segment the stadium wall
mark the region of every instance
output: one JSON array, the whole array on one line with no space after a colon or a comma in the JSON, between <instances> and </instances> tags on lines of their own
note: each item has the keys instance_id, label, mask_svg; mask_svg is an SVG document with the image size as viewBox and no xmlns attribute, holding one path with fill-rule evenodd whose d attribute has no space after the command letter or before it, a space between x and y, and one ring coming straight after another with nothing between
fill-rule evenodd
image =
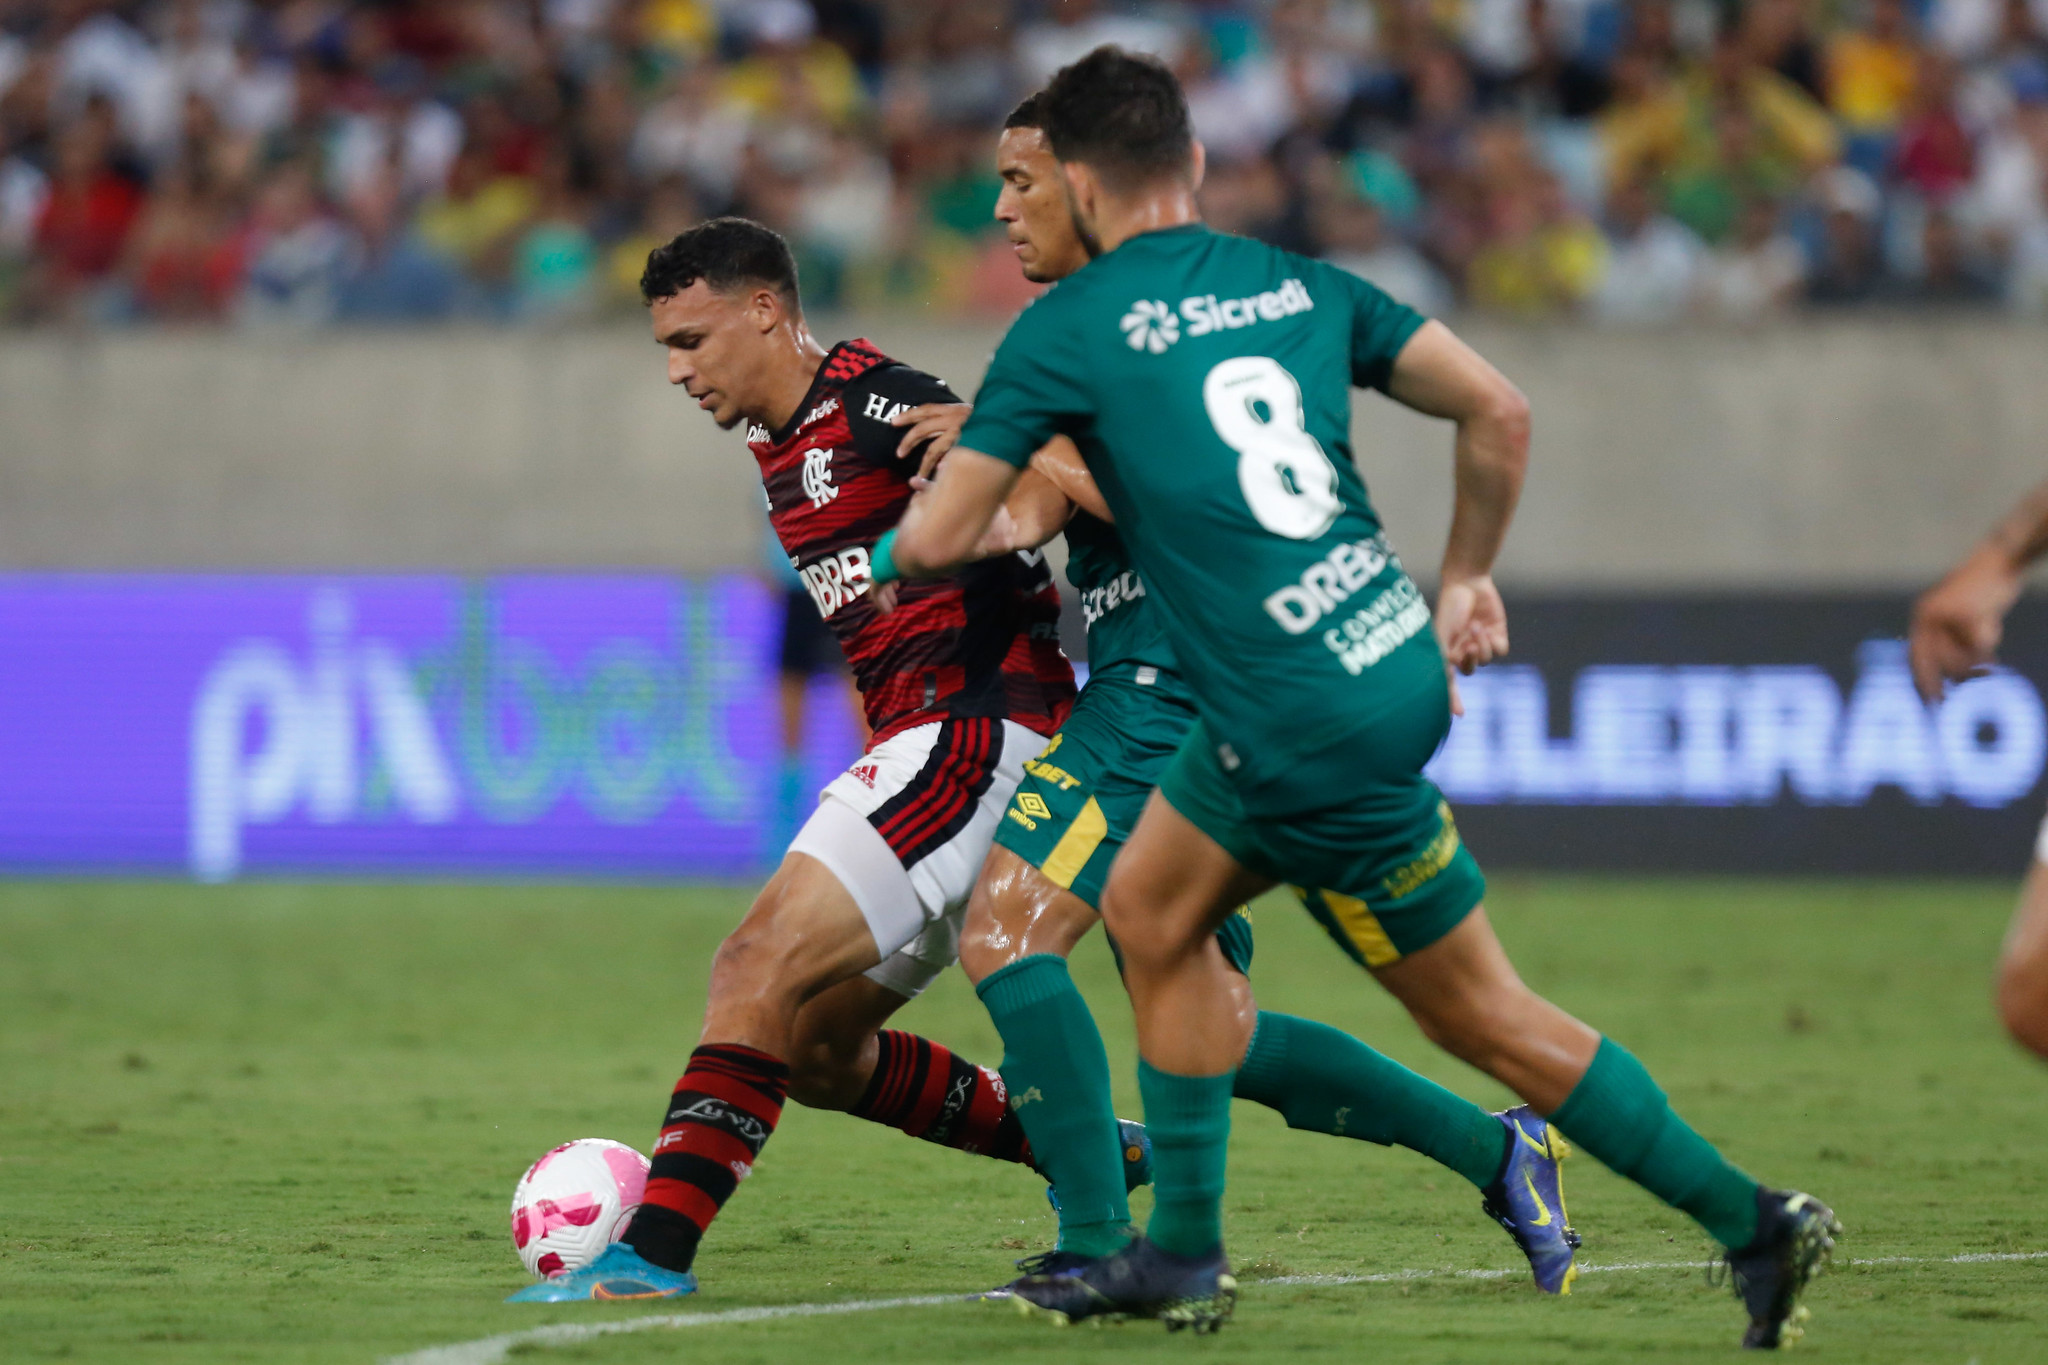
<instances>
[{"instance_id":1,"label":"stadium wall","mask_svg":"<svg viewBox=\"0 0 2048 1365\"><path fill-rule=\"evenodd\" d=\"M740 445L666 390L657 349L632 319L581 331L33 334L0 340L0 567L66 569L454 569L645 567L700 572L758 562L758 487ZM1472 326L1468 335L1532 396L1537 416L1534 477L1501 576L1521 589L1906 587L1934 573L2040 472L2048 412L2048 331L1986 322L1796 323L1757 332L1630 333ZM1399 544L1425 573L1448 518L1447 429L1371 400L1356 419L1362 464ZM862 331L970 394L1000 329L895 318L821 322L825 337Z\"/></svg>"}]
</instances>

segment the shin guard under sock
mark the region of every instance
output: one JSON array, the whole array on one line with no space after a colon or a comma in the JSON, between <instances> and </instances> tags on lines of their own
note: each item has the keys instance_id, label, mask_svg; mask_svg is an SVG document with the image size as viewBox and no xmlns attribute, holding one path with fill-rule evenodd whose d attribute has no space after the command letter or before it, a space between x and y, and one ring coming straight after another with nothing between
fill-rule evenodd
<instances>
[{"instance_id":1,"label":"shin guard under sock","mask_svg":"<svg viewBox=\"0 0 2048 1365\"><path fill-rule=\"evenodd\" d=\"M1153 1146L1155 1206L1147 1228L1147 1238L1164 1250L1185 1257L1198 1257L1214 1251L1221 1243L1220 1203L1224 1188L1234 1073L1198 1077L1178 1076L1159 1071L1140 1058L1139 1082L1145 1105L1145 1118Z\"/></svg>"},{"instance_id":2,"label":"shin guard under sock","mask_svg":"<svg viewBox=\"0 0 2048 1365\"><path fill-rule=\"evenodd\" d=\"M1588 1070L1548 1122L1611 1169L1696 1219L1715 1239L1733 1250L1749 1245L1756 1233L1758 1183L1725 1160L1716 1149L1675 1114L1662 1091L1637 1059L1617 1043L1604 1037Z\"/></svg>"},{"instance_id":3,"label":"shin guard under sock","mask_svg":"<svg viewBox=\"0 0 2048 1365\"><path fill-rule=\"evenodd\" d=\"M1049 953L1029 955L989 975L976 988L1006 1046L1001 1071L1039 1169L1053 1185L1059 1216L1059 1249L1082 1255L1110 1255L1127 1241L1130 1218L1116 1116L1112 1106L1108 1062L1097 1024L1073 982L1065 958Z\"/></svg>"},{"instance_id":4,"label":"shin guard under sock","mask_svg":"<svg viewBox=\"0 0 2048 1365\"><path fill-rule=\"evenodd\" d=\"M745 1175L776 1126L787 1094L790 1069L784 1062L757 1050L732 1043L698 1046L673 1095L654 1150L643 1201L622 1239L649 1262L676 1271L689 1270L704 1232Z\"/></svg>"},{"instance_id":5,"label":"shin guard under sock","mask_svg":"<svg viewBox=\"0 0 2048 1365\"><path fill-rule=\"evenodd\" d=\"M939 1044L908 1032L885 1030L879 1033L879 1059L865 1093L849 1112L858 1117L893 1127L925 1141L1032 1166L1032 1154L1021 1125L1009 1109L1003 1080L997 1074L966 1061Z\"/></svg>"},{"instance_id":6,"label":"shin guard under sock","mask_svg":"<svg viewBox=\"0 0 2048 1365\"><path fill-rule=\"evenodd\" d=\"M1235 1094L1278 1111L1291 1127L1409 1148L1435 1160L1482 1189L1499 1176L1508 1135L1497 1117L1403 1066L1342 1031L1308 1019L1260 1011L1251 1045L1236 1079Z\"/></svg>"}]
</instances>

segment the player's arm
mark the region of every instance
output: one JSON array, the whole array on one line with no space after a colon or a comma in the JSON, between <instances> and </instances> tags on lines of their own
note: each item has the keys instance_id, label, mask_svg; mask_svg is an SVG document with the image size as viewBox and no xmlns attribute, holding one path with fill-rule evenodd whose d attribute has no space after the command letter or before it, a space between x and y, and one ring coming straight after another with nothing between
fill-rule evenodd
<instances>
[{"instance_id":1,"label":"player's arm","mask_svg":"<svg viewBox=\"0 0 2048 1365\"><path fill-rule=\"evenodd\" d=\"M1454 511L1443 562L1436 621L1448 663L1466 674L1509 650L1505 611L1491 573L1517 503L1527 467L1530 422L1529 402L1509 380L1440 322L1430 321L1414 332L1395 358L1386 391L1405 406L1456 423Z\"/></svg>"},{"instance_id":2,"label":"player's arm","mask_svg":"<svg viewBox=\"0 0 2048 1365\"><path fill-rule=\"evenodd\" d=\"M2048 481L2031 490L1977 547L1914 605L1909 650L1915 682L1924 699L1938 701L1946 683L1978 675L1992 663L2001 640L2003 618L2018 597L2026 570L2048 550Z\"/></svg>"},{"instance_id":3,"label":"player's arm","mask_svg":"<svg viewBox=\"0 0 2048 1365\"><path fill-rule=\"evenodd\" d=\"M950 452L929 489L913 500L897 527L884 535L871 552L871 574L878 585L898 578L942 576L972 558L1022 472L1017 466L963 446Z\"/></svg>"}]
</instances>

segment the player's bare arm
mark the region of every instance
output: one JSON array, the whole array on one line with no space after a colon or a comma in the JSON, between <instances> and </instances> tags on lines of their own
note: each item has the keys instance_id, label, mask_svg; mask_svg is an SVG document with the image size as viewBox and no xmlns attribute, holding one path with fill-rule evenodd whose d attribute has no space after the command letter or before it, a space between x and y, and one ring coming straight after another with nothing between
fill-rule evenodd
<instances>
[{"instance_id":1,"label":"player's bare arm","mask_svg":"<svg viewBox=\"0 0 2048 1365\"><path fill-rule=\"evenodd\" d=\"M975 550L1021 473L1014 465L980 452L960 447L949 455L930 489L914 500L896 529L877 544L875 575L878 582L893 577L924 577L941 575L973 558Z\"/></svg>"},{"instance_id":2,"label":"player's bare arm","mask_svg":"<svg viewBox=\"0 0 2048 1365\"><path fill-rule=\"evenodd\" d=\"M1529 402L1509 380L1440 322L1431 321L1418 330L1395 361L1389 393L1409 408L1456 422L1454 512L1442 565L1436 624L1448 666L1467 674L1508 651L1509 641L1504 607L1491 572L1517 504L1527 465L1530 424Z\"/></svg>"},{"instance_id":3,"label":"player's bare arm","mask_svg":"<svg viewBox=\"0 0 2048 1365\"><path fill-rule=\"evenodd\" d=\"M1909 651L1915 682L1923 699L1938 701L1946 684L1980 674L1993 662L2002 637L2003 619L2020 593L2025 571L2048 550L2048 481L2032 489L1963 561L1917 601L1913 614Z\"/></svg>"}]
</instances>

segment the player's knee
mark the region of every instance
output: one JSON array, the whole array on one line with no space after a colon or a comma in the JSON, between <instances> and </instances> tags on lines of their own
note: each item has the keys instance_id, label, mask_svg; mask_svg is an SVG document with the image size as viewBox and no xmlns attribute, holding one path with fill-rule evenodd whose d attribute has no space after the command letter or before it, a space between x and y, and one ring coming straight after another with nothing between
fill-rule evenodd
<instances>
[{"instance_id":1,"label":"player's knee","mask_svg":"<svg viewBox=\"0 0 2048 1365\"><path fill-rule=\"evenodd\" d=\"M971 905L963 923L958 949L959 964L970 981L977 985L988 976L1018 960L1018 942L1014 935L1008 934L978 899Z\"/></svg>"}]
</instances>

